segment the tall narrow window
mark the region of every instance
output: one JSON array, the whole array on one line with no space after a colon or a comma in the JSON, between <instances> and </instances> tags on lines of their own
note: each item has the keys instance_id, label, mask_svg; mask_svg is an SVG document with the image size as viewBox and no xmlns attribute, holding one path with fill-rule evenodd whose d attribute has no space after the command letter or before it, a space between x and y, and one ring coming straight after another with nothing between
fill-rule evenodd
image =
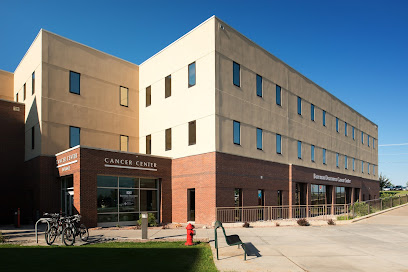
<instances>
[{"instance_id":1,"label":"tall narrow window","mask_svg":"<svg viewBox=\"0 0 408 272\"><path fill-rule=\"evenodd\" d=\"M80 145L80 128L76 127L74 127L70 126L70 133L69 142L70 140L69 147L76 147L74 146Z\"/></svg>"},{"instance_id":2,"label":"tall narrow window","mask_svg":"<svg viewBox=\"0 0 408 272\"><path fill-rule=\"evenodd\" d=\"M151 86L148 86L146 89L146 107L150 106L151 104Z\"/></svg>"},{"instance_id":3,"label":"tall narrow window","mask_svg":"<svg viewBox=\"0 0 408 272\"><path fill-rule=\"evenodd\" d=\"M196 85L196 63L194 62L190 64L189 63L188 70L188 87L191 87Z\"/></svg>"},{"instance_id":4,"label":"tall narrow window","mask_svg":"<svg viewBox=\"0 0 408 272\"><path fill-rule=\"evenodd\" d=\"M262 93L263 86L262 85L262 76L258 75L256 75L256 90L257 96L262 97L263 94Z\"/></svg>"},{"instance_id":5,"label":"tall narrow window","mask_svg":"<svg viewBox=\"0 0 408 272\"><path fill-rule=\"evenodd\" d=\"M339 132L339 120L336 116L336 132Z\"/></svg>"},{"instance_id":6,"label":"tall narrow window","mask_svg":"<svg viewBox=\"0 0 408 272\"><path fill-rule=\"evenodd\" d=\"M336 167L339 168L339 153L336 153Z\"/></svg>"},{"instance_id":7,"label":"tall narrow window","mask_svg":"<svg viewBox=\"0 0 408 272\"><path fill-rule=\"evenodd\" d=\"M35 92L35 72L33 72L32 75L32 94L36 93Z\"/></svg>"},{"instance_id":8,"label":"tall narrow window","mask_svg":"<svg viewBox=\"0 0 408 272\"><path fill-rule=\"evenodd\" d=\"M128 107L128 88L120 86L120 105L123 106Z\"/></svg>"},{"instance_id":9,"label":"tall narrow window","mask_svg":"<svg viewBox=\"0 0 408 272\"><path fill-rule=\"evenodd\" d=\"M311 145L311 161L314 162L315 162L315 146L313 145Z\"/></svg>"},{"instance_id":10,"label":"tall narrow window","mask_svg":"<svg viewBox=\"0 0 408 272\"><path fill-rule=\"evenodd\" d=\"M312 103L311 105L311 120L314 121L315 121L315 107Z\"/></svg>"},{"instance_id":11,"label":"tall narrow window","mask_svg":"<svg viewBox=\"0 0 408 272\"><path fill-rule=\"evenodd\" d=\"M326 149L323 149L323 164L326 164Z\"/></svg>"},{"instance_id":12,"label":"tall narrow window","mask_svg":"<svg viewBox=\"0 0 408 272\"><path fill-rule=\"evenodd\" d=\"M171 75L168 75L165 79L165 98L167 98L171 96Z\"/></svg>"},{"instance_id":13,"label":"tall narrow window","mask_svg":"<svg viewBox=\"0 0 408 272\"><path fill-rule=\"evenodd\" d=\"M233 63L233 84L236 86L240 87L240 65L238 63L234 62Z\"/></svg>"},{"instance_id":14,"label":"tall narrow window","mask_svg":"<svg viewBox=\"0 0 408 272\"><path fill-rule=\"evenodd\" d=\"M69 89L69 92L72 93L80 95L80 74L72 71L70 71Z\"/></svg>"},{"instance_id":15,"label":"tall narrow window","mask_svg":"<svg viewBox=\"0 0 408 272\"><path fill-rule=\"evenodd\" d=\"M355 158L353 158L352 161L352 170L355 171Z\"/></svg>"},{"instance_id":16,"label":"tall narrow window","mask_svg":"<svg viewBox=\"0 0 408 272\"><path fill-rule=\"evenodd\" d=\"M165 130L165 150L167 151L172 149L172 137L171 128Z\"/></svg>"},{"instance_id":17,"label":"tall narrow window","mask_svg":"<svg viewBox=\"0 0 408 272\"><path fill-rule=\"evenodd\" d=\"M375 138L373 138L373 149L375 149Z\"/></svg>"},{"instance_id":18,"label":"tall narrow window","mask_svg":"<svg viewBox=\"0 0 408 272\"><path fill-rule=\"evenodd\" d=\"M258 206L264 206L264 190L260 189L258 189Z\"/></svg>"},{"instance_id":19,"label":"tall narrow window","mask_svg":"<svg viewBox=\"0 0 408 272\"><path fill-rule=\"evenodd\" d=\"M368 147L370 147L370 137L371 136L367 135L367 139Z\"/></svg>"},{"instance_id":20,"label":"tall narrow window","mask_svg":"<svg viewBox=\"0 0 408 272\"><path fill-rule=\"evenodd\" d=\"M345 136L348 136L347 129L347 123L345 121Z\"/></svg>"},{"instance_id":21,"label":"tall narrow window","mask_svg":"<svg viewBox=\"0 0 408 272\"><path fill-rule=\"evenodd\" d=\"M31 146L33 150L35 147L35 130L34 125L31 130Z\"/></svg>"},{"instance_id":22,"label":"tall narrow window","mask_svg":"<svg viewBox=\"0 0 408 272\"><path fill-rule=\"evenodd\" d=\"M302 146L302 142L300 141L298 141L298 159L301 159L302 157L302 151L301 153Z\"/></svg>"},{"instance_id":23,"label":"tall narrow window","mask_svg":"<svg viewBox=\"0 0 408 272\"><path fill-rule=\"evenodd\" d=\"M297 111L300 116L302 113L302 100L299 96L297 99Z\"/></svg>"},{"instance_id":24,"label":"tall narrow window","mask_svg":"<svg viewBox=\"0 0 408 272\"><path fill-rule=\"evenodd\" d=\"M262 129L258 128L256 130L257 147L258 150L262 150L263 146L262 148L262 131L263 133Z\"/></svg>"},{"instance_id":25,"label":"tall narrow window","mask_svg":"<svg viewBox=\"0 0 408 272\"><path fill-rule=\"evenodd\" d=\"M234 203L235 207L238 207L242 206L243 202L242 204L242 189L238 188L235 188L234 191Z\"/></svg>"},{"instance_id":26,"label":"tall narrow window","mask_svg":"<svg viewBox=\"0 0 408 272\"><path fill-rule=\"evenodd\" d=\"M361 141L363 145L364 143L364 134L365 133L361 132Z\"/></svg>"},{"instance_id":27,"label":"tall narrow window","mask_svg":"<svg viewBox=\"0 0 408 272\"><path fill-rule=\"evenodd\" d=\"M277 154L282 154L282 149L281 151L282 147L281 140L281 136L280 134L276 134L276 150Z\"/></svg>"},{"instance_id":28,"label":"tall narrow window","mask_svg":"<svg viewBox=\"0 0 408 272\"><path fill-rule=\"evenodd\" d=\"M120 138L120 150L122 151L126 151L126 152L128 151L128 147L129 137L124 135L121 135Z\"/></svg>"},{"instance_id":29,"label":"tall narrow window","mask_svg":"<svg viewBox=\"0 0 408 272\"><path fill-rule=\"evenodd\" d=\"M276 104L280 106L281 106L281 87L278 85L276 85Z\"/></svg>"},{"instance_id":30,"label":"tall narrow window","mask_svg":"<svg viewBox=\"0 0 408 272\"><path fill-rule=\"evenodd\" d=\"M355 139L355 129L353 125L352 130L352 137L354 141Z\"/></svg>"},{"instance_id":31,"label":"tall narrow window","mask_svg":"<svg viewBox=\"0 0 408 272\"><path fill-rule=\"evenodd\" d=\"M345 169L348 169L348 158L346 154L345 157Z\"/></svg>"},{"instance_id":32,"label":"tall narrow window","mask_svg":"<svg viewBox=\"0 0 408 272\"><path fill-rule=\"evenodd\" d=\"M361 170L363 174L364 172L364 163L365 162L361 161Z\"/></svg>"},{"instance_id":33,"label":"tall narrow window","mask_svg":"<svg viewBox=\"0 0 408 272\"><path fill-rule=\"evenodd\" d=\"M234 144L240 145L240 122L234 121L233 122L233 140Z\"/></svg>"},{"instance_id":34,"label":"tall narrow window","mask_svg":"<svg viewBox=\"0 0 408 272\"><path fill-rule=\"evenodd\" d=\"M367 173L370 174L370 163L367 162Z\"/></svg>"},{"instance_id":35,"label":"tall narrow window","mask_svg":"<svg viewBox=\"0 0 408 272\"><path fill-rule=\"evenodd\" d=\"M16 95L16 102L19 102L19 97L17 92Z\"/></svg>"},{"instance_id":36,"label":"tall narrow window","mask_svg":"<svg viewBox=\"0 0 408 272\"><path fill-rule=\"evenodd\" d=\"M152 145L151 140L151 135L147 135L146 138L146 154L151 154L151 143Z\"/></svg>"},{"instance_id":37,"label":"tall narrow window","mask_svg":"<svg viewBox=\"0 0 408 272\"><path fill-rule=\"evenodd\" d=\"M23 86L23 101L27 100L26 99L26 82Z\"/></svg>"},{"instance_id":38,"label":"tall narrow window","mask_svg":"<svg viewBox=\"0 0 408 272\"><path fill-rule=\"evenodd\" d=\"M190 122L189 123L189 145L195 145L196 143L196 122L195 120Z\"/></svg>"},{"instance_id":39,"label":"tall narrow window","mask_svg":"<svg viewBox=\"0 0 408 272\"><path fill-rule=\"evenodd\" d=\"M323 110L323 126L326 126L326 111Z\"/></svg>"}]
</instances>

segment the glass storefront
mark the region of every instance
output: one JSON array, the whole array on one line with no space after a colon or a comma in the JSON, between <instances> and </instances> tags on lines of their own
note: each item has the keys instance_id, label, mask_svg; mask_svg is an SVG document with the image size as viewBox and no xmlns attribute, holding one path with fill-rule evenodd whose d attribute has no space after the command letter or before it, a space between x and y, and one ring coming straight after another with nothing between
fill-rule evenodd
<instances>
[{"instance_id":1,"label":"glass storefront","mask_svg":"<svg viewBox=\"0 0 408 272\"><path fill-rule=\"evenodd\" d=\"M326 187L325 185L321 185L311 184L311 205L325 205L326 203Z\"/></svg>"},{"instance_id":2,"label":"glass storefront","mask_svg":"<svg viewBox=\"0 0 408 272\"><path fill-rule=\"evenodd\" d=\"M98 224L103 225L116 225L135 224L141 212L146 212L154 214L155 218L159 219L159 183L157 179L135 178L111 176L97 176L97 204Z\"/></svg>"},{"instance_id":3,"label":"glass storefront","mask_svg":"<svg viewBox=\"0 0 408 272\"><path fill-rule=\"evenodd\" d=\"M346 202L346 198L345 187L336 187L336 204L345 204Z\"/></svg>"}]
</instances>

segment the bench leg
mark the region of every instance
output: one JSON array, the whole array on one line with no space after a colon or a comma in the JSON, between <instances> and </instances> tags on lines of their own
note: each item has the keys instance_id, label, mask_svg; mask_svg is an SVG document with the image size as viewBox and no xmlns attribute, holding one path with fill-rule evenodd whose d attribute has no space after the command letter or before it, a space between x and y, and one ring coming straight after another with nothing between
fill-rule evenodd
<instances>
[{"instance_id":1,"label":"bench leg","mask_svg":"<svg viewBox=\"0 0 408 272\"><path fill-rule=\"evenodd\" d=\"M245 251L244 252L244 259L246 262L246 255L247 255Z\"/></svg>"}]
</instances>

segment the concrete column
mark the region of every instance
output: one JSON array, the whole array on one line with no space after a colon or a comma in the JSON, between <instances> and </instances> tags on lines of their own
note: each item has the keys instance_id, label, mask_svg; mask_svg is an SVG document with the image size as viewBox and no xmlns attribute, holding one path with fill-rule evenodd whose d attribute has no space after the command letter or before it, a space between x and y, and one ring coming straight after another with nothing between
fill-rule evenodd
<instances>
[{"instance_id":1,"label":"concrete column","mask_svg":"<svg viewBox=\"0 0 408 272\"><path fill-rule=\"evenodd\" d=\"M354 204L355 192L355 188L353 188L355 187L351 188L351 204Z\"/></svg>"},{"instance_id":2,"label":"concrete column","mask_svg":"<svg viewBox=\"0 0 408 272\"><path fill-rule=\"evenodd\" d=\"M292 218L292 214L293 196L293 190L292 173L292 164L289 164L289 183L288 181L289 187L289 197L288 195L289 201L289 218Z\"/></svg>"},{"instance_id":3,"label":"concrete column","mask_svg":"<svg viewBox=\"0 0 408 272\"><path fill-rule=\"evenodd\" d=\"M336 200L336 193L335 188L337 187L333 186L332 187L332 195L331 193L332 199L331 210L331 214L334 215L334 206L336 203L335 204Z\"/></svg>"},{"instance_id":4,"label":"concrete column","mask_svg":"<svg viewBox=\"0 0 408 272\"><path fill-rule=\"evenodd\" d=\"M309 210L309 206L311 203L311 184L309 183L307 183L305 184L306 188L306 217L310 217Z\"/></svg>"}]
</instances>

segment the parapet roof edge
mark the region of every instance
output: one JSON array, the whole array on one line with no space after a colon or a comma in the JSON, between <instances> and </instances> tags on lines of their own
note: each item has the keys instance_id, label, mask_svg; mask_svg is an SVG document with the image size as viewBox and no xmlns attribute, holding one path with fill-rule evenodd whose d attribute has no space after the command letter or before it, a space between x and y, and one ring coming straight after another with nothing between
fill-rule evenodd
<instances>
[{"instance_id":1,"label":"parapet roof edge","mask_svg":"<svg viewBox=\"0 0 408 272\"><path fill-rule=\"evenodd\" d=\"M15 73L11 72L4 70L0 69L0 72L8 73L14 75L14 74Z\"/></svg>"},{"instance_id":2,"label":"parapet roof edge","mask_svg":"<svg viewBox=\"0 0 408 272\"><path fill-rule=\"evenodd\" d=\"M333 98L337 100L341 103L347 107L352 111L356 113L372 124L378 129L378 125L372 121L344 102L325 89L308 78L283 61L262 47L241 33L237 30L226 23L217 17L213 15L214 18L223 24L224 24L237 33L242 37L252 43L257 47L284 65L289 69L299 75L306 80L328 94Z\"/></svg>"},{"instance_id":3,"label":"parapet roof edge","mask_svg":"<svg viewBox=\"0 0 408 272\"><path fill-rule=\"evenodd\" d=\"M217 17L214 15L212 16L201 23L197 26L192 29L182 36L165 47L158 52L141 63L139 66L141 66L148 61L161 53L174 44L178 42L203 25L211 20L212 19Z\"/></svg>"},{"instance_id":4,"label":"parapet roof edge","mask_svg":"<svg viewBox=\"0 0 408 272\"><path fill-rule=\"evenodd\" d=\"M43 29L41 28L40 30L33 41L28 49L25 53L23 57L20 61L16 68L15 67L14 73L15 73L21 64L28 53L33 45L40 35L42 33Z\"/></svg>"}]
</instances>

